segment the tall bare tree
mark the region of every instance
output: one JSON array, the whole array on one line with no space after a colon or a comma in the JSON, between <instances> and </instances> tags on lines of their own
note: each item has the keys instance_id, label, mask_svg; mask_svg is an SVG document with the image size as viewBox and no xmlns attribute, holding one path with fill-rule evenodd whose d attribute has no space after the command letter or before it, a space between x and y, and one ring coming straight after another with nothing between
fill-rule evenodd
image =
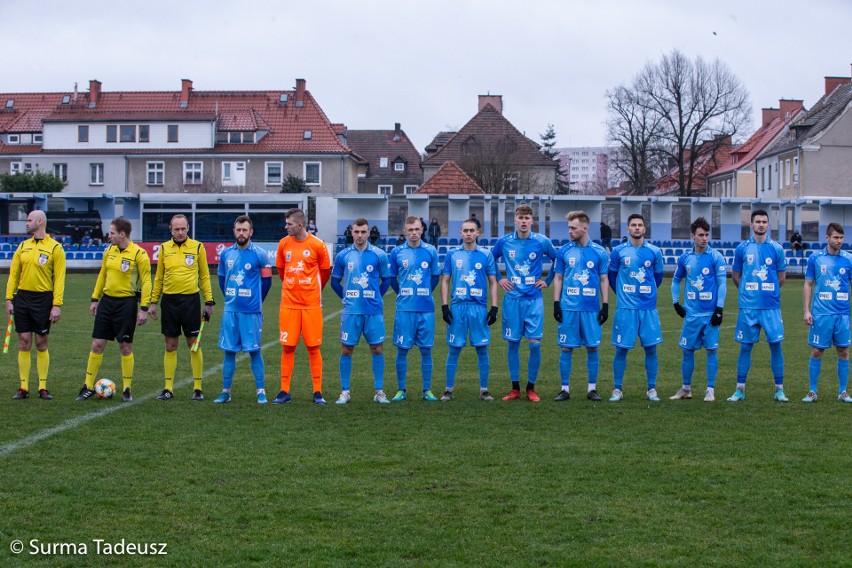
<instances>
[{"instance_id":1,"label":"tall bare tree","mask_svg":"<svg viewBox=\"0 0 852 568\"><path fill-rule=\"evenodd\" d=\"M608 114L607 131L609 142L615 147L610 156L613 167L620 173L620 177L625 180L636 194L647 194L653 187L653 182L662 171L662 167L665 162L658 147L661 137L660 115L650 109L648 104L639 102L640 94L634 83L631 89L622 85L606 93Z\"/></svg>"}]
</instances>

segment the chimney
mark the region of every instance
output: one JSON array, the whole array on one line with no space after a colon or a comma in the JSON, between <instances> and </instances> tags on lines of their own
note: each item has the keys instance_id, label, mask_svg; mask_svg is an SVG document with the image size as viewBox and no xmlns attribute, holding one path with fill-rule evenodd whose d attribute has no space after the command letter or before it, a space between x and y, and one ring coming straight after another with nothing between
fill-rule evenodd
<instances>
[{"instance_id":1,"label":"chimney","mask_svg":"<svg viewBox=\"0 0 852 568\"><path fill-rule=\"evenodd\" d=\"M397 122L396 124L395 122L395 127L393 141L400 141L401 139L401 124Z\"/></svg>"},{"instance_id":2,"label":"chimney","mask_svg":"<svg viewBox=\"0 0 852 568\"><path fill-rule=\"evenodd\" d=\"M825 96L827 96L836 89L839 85L848 84L852 82L852 78L848 77L828 77L828 75L825 79Z\"/></svg>"},{"instance_id":3,"label":"chimney","mask_svg":"<svg viewBox=\"0 0 852 568\"><path fill-rule=\"evenodd\" d=\"M762 108L762 126L764 127L771 123L775 119L781 116L781 111L776 108Z\"/></svg>"},{"instance_id":4,"label":"chimney","mask_svg":"<svg viewBox=\"0 0 852 568\"><path fill-rule=\"evenodd\" d=\"M797 113L803 109L803 100L798 100L794 99L788 100L782 99L779 100L780 114L783 120L786 121L792 118Z\"/></svg>"},{"instance_id":5,"label":"chimney","mask_svg":"<svg viewBox=\"0 0 852 568\"><path fill-rule=\"evenodd\" d=\"M187 108L192 88L192 81L188 79L182 79L181 95L180 100L180 108Z\"/></svg>"},{"instance_id":6,"label":"chimney","mask_svg":"<svg viewBox=\"0 0 852 568\"><path fill-rule=\"evenodd\" d=\"M306 83L305 79L297 78L296 81L296 85L295 106L300 107L304 106L304 98L306 87Z\"/></svg>"},{"instance_id":7,"label":"chimney","mask_svg":"<svg viewBox=\"0 0 852 568\"><path fill-rule=\"evenodd\" d=\"M486 104L489 104L496 109L498 113L502 114L503 107L502 100L502 95L489 95L479 95L478 98L479 98L478 111L482 110Z\"/></svg>"},{"instance_id":8,"label":"chimney","mask_svg":"<svg viewBox=\"0 0 852 568\"><path fill-rule=\"evenodd\" d=\"M89 99L89 108L95 108L99 100L101 92L101 82L97 80L90 80Z\"/></svg>"}]
</instances>

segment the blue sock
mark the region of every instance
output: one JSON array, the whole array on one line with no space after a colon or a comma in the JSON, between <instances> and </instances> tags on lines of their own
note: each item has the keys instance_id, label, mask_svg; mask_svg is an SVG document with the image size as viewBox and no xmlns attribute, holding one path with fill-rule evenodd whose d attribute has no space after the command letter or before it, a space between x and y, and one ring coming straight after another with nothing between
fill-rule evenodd
<instances>
[{"instance_id":1,"label":"blue sock","mask_svg":"<svg viewBox=\"0 0 852 568\"><path fill-rule=\"evenodd\" d=\"M692 378L695 366L695 351L688 349L682 349L682 382L684 386L691 386Z\"/></svg>"},{"instance_id":2,"label":"blue sock","mask_svg":"<svg viewBox=\"0 0 852 568\"><path fill-rule=\"evenodd\" d=\"M622 390L623 378L626 370L628 349L617 347L613 361L614 389Z\"/></svg>"},{"instance_id":3,"label":"blue sock","mask_svg":"<svg viewBox=\"0 0 852 568\"><path fill-rule=\"evenodd\" d=\"M740 343L740 350L737 361L737 384L745 384L750 369L751 363L753 344L747 343Z\"/></svg>"},{"instance_id":4,"label":"blue sock","mask_svg":"<svg viewBox=\"0 0 852 568\"><path fill-rule=\"evenodd\" d=\"M459 357L462 349L458 347L449 346L446 367L446 390L452 390L454 386Z\"/></svg>"},{"instance_id":5,"label":"blue sock","mask_svg":"<svg viewBox=\"0 0 852 568\"><path fill-rule=\"evenodd\" d=\"M784 375L784 359L781 342L769 344L770 354L770 364L774 379L775 384L779 387L783 385Z\"/></svg>"},{"instance_id":6,"label":"blue sock","mask_svg":"<svg viewBox=\"0 0 852 568\"><path fill-rule=\"evenodd\" d=\"M407 358L409 350L408 349L398 348L395 363L398 385L398 390L406 390L407 386L407 368L408 370Z\"/></svg>"},{"instance_id":7,"label":"blue sock","mask_svg":"<svg viewBox=\"0 0 852 568\"><path fill-rule=\"evenodd\" d=\"M421 359L421 372L423 380L423 390L427 391L431 390L433 366L432 348L424 347L420 347Z\"/></svg>"},{"instance_id":8,"label":"blue sock","mask_svg":"<svg viewBox=\"0 0 852 568\"><path fill-rule=\"evenodd\" d=\"M817 393L818 381L821 370L821 366L822 358L817 358L811 357L809 360L808 372L809 376L809 390Z\"/></svg>"},{"instance_id":9,"label":"blue sock","mask_svg":"<svg viewBox=\"0 0 852 568\"><path fill-rule=\"evenodd\" d=\"M485 346L480 346L476 347L480 382L480 389L488 389L488 381L490 373L490 361L488 347L487 345Z\"/></svg>"},{"instance_id":10,"label":"blue sock","mask_svg":"<svg viewBox=\"0 0 852 568\"><path fill-rule=\"evenodd\" d=\"M645 347L645 365L647 377L648 390L655 389L658 370L658 358L656 346L651 346L649 347Z\"/></svg>"},{"instance_id":11,"label":"blue sock","mask_svg":"<svg viewBox=\"0 0 852 568\"><path fill-rule=\"evenodd\" d=\"M223 390L229 391L231 389L236 366L236 352L224 352L223 371Z\"/></svg>"},{"instance_id":12,"label":"blue sock","mask_svg":"<svg viewBox=\"0 0 852 568\"><path fill-rule=\"evenodd\" d=\"M560 353L559 362L559 368L562 387L568 387L570 384L570 377L572 370L572 360L573 350L566 350L562 349Z\"/></svg>"},{"instance_id":13,"label":"blue sock","mask_svg":"<svg viewBox=\"0 0 852 568\"><path fill-rule=\"evenodd\" d=\"M595 349L596 350L587 350L587 362L588 382L593 388L596 384L599 372L599 350Z\"/></svg>"},{"instance_id":14,"label":"blue sock","mask_svg":"<svg viewBox=\"0 0 852 568\"><path fill-rule=\"evenodd\" d=\"M352 355L341 355L339 361L339 366L342 390L345 391L350 391L350 383L352 368Z\"/></svg>"},{"instance_id":15,"label":"blue sock","mask_svg":"<svg viewBox=\"0 0 852 568\"><path fill-rule=\"evenodd\" d=\"M509 370L510 380L514 383L519 381L520 371L520 357L519 352L520 342L509 341L507 346L508 350L508 354L507 354Z\"/></svg>"},{"instance_id":16,"label":"blue sock","mask_svg":"<svg viewBox=\"0 0 852 568\"><path fill-rule=\"evenodd\" d=\"M265 367L261 351L255 351L250 353L251 368L255 381L257 389L264 389L265 375Z\"/></svg>"},{"instance_id":17,"label":"blue sock","mask_svg":"<svg viewBox=\"0 0 852 568\"><path fill-rule=\"evenodd\" d=\"M706 366L707 384L708 388L715 388L715 383L718 370L718 354L717 350L707 351L707 362Z\"/></svg>"},{"instance_id":18,"label":"blue sock","mask_svg":"<svg viewBox=\"0 0 852 568\"><path fill-rule=\"evenodd\" d=\"M838 359L837 364L837 369L839 385L839 394L846 391L848 383L849 375L850 364L849 360Z\"/></svg>"},{"instance_id":19,"label":"blue sock","mask_svg":"<svg viewBox=\"0 0 852 568\"><path fill-rule=\"evenodd\" d=\"M528 382L533 385L536 383L541 363L541 342L530 342L529 347L530 353L528 363Z\"/></svg>"},{"instance_id":20,"label":"blue sock","mask_svg":"<svg viewBox=\"0 0 852 568\"><path fill-rule=\"evenodd\" d=\"M383 390L383 384L385 365L384 353L372 355L372 368L374 379L374 384L375 390Z\"/></svg>"}]
</instances>

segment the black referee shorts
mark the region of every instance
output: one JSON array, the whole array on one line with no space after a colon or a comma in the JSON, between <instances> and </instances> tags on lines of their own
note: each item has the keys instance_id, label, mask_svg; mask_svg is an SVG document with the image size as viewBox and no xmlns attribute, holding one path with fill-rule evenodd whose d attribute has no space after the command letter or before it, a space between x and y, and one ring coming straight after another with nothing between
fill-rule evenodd
<instances>
[{"instance_id":1,"label":"black referee shorts","mask_svg":"<svg viewBox=\"0 0 852 568\"><path fill-rule=\"evenodd\" d=\"M15 329L16 333L35 333L41 336L48 336L50 329L50 312L52 308L53 292L37 292L18 289L13 299Z\"/></svg>"},{"instance_id":2,"label":"black referee shorts","mask_svg":"<svg viewBox=\"0 0 852 568\"><path fill-rule=\"evenodd\" d=\"M182 333L187 337L198 337L201 321L201 303L199 293L193 294L164 294L161 299L160 306L160 314L162 334L167 337L178 337Z\"/></svg>"},{"instance_id":3,"label":"black referee shorts","mask_svg":"<svg viewBox=\"0 0 852 568\"><path fill-rule=\"evenodd\" d=\"M126 297L114 297L103 295L98 305L92 336L95 339L115 340L121 342L132 343L136 327L136 322L138 307L138 302L136 296Z\"/></svg>"}]
</instances>

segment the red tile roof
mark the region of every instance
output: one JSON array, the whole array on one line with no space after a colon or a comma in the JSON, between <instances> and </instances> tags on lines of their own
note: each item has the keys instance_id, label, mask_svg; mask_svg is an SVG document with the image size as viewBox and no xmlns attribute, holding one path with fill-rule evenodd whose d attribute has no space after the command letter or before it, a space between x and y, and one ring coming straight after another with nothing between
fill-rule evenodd
<instances>
[{"instance_id":1,"label":"red tile roof","mask_svg":"<svg viewBox=\"0 0 852 568\"><path fill-rule=\"evenodd\" d=\"M730 172L735 171L742 168L754 160L768 145L772 143L787 124L799 117L802 113L796 113L786 119L779 116L760 128L743 144L731 151L732 161L736 156L736 163L728 163L709 173L708 177Z\"/></svg>"},{"instance_id":2,"label":"red tile roof","mask_svg":"<svg viewBox=\"0 0 852 568\"><path fill-rule=\"evenodd\" d=\"M415 193L426 194L483 194L484 192L476 182L471 178L456 164L452 161L446 161L437 171L437 172L418 188Z\"/></svg>"},{"instance_id":3,"label":"red tile roof","mask_svg":"<svg viewBox=\"0 0 852 568\"><path fill-rule=\"evenodd\" d=\"M416 148L402 129L398 130L349 130L347 134L347 143L354 152L369 163L366 179L386 180L390 181L396 179L403 181L407 179L418 185L422 180L422 171L420 167L421 157ZM401 160L407 164L404 172L396 172L394 168L394 162ZM381 169L379 160L385 156L388 160L387 167Z\"/></svg>"}]
</instances>

